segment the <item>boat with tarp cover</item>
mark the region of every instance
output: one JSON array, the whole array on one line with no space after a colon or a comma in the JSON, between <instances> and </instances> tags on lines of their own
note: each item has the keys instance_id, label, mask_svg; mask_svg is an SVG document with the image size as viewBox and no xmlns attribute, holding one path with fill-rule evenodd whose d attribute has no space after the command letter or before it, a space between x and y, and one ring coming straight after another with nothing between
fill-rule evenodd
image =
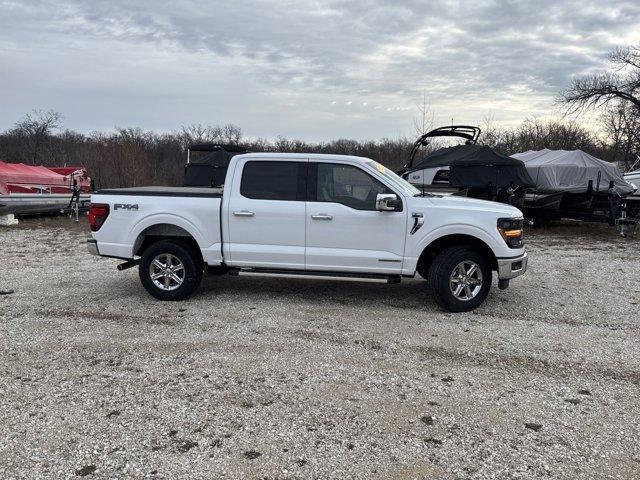
<instances>
[{"instance_id":1,"label":"boat with tarp cover","mask_svg":"<svg viewBox=\"0 0 640 480\"><path fill-rule=\"evenodd\" d=\"M481 132L479 127L460 125L437 128L419 137L414 144L407 164L397 173L425 193L460 195L512 204L520 207L527 189L532 188L535 184L529 175L522 161L497 152L485 145L476 144ZM430 152L428 148L432 141L445 137L464 139L464 144L440 148Z\"/></svg>"},{"instance_id":2,"label":"boat with tarp cover","mask_svg":"<svg viewBox=\"0 0 640 480\"><path fill-rule=\"evenodd\" d=\"M19 216L60 213L73 207L75 203L80 209L90 203L91 180L85 167L54 167L36 166L19 163L9 163L0 161L0 215L12 215Z\"/></svg>"},{"instance_id":3,"label":"boat with tarp cover","mask_svg":"<svg viewBox=\"0 0 640 480\"><path fill-rule=\"evenodd\" d=\"M581 150L556 150L544 149L513 154L512 157L523 161L529 174L535 183L535 188L526 194L523 209L528 217L543 220L556 220L566 218L591 221L605 221L611 224L636 224L639 214L636 204L631 201L636 187L625 178L614 164L597 158Z\"/></svg>"}]
</instances>

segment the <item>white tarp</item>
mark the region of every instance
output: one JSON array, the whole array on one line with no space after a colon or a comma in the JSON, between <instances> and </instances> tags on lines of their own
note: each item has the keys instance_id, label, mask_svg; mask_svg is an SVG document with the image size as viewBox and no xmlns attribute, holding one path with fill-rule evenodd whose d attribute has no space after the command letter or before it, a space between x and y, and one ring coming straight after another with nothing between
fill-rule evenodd
<instances>
[{"instance_id":1,"label":"white tarp","mask_svg":"<svg viewBox=\"0 0 640 480\"><path fill-rule=\"evenodd\" d=\"M593 189L604 193L608 191L610 182L614 181L614 191L623 196L633 192L633 187L623 179L622 175L614 164L601 160L580 150L553 150L545 149L537 151L529 151L512 155L511 156L524 162L529 173L536 184L536 188L539 193L561 192L582 193L587 191L590 179L593 183Z\"/></svg>"}]
</instances>

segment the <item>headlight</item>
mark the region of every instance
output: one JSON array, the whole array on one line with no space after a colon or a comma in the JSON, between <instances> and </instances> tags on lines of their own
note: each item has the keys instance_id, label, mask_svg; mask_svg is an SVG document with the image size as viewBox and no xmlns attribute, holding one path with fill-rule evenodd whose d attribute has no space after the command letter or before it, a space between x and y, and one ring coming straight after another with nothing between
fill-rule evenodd
<instances>
[{"instance_id":1,"label":"headlight","mask_svg":"<svg viewBox=\"0 0 640 480\"><path fill-rule=\"evenodd\" d=\"M500 234L510 248L520 248L524 246L523 233L523 218L500 218L497 222L497 227Z\"/></svg>"}]
</instances>

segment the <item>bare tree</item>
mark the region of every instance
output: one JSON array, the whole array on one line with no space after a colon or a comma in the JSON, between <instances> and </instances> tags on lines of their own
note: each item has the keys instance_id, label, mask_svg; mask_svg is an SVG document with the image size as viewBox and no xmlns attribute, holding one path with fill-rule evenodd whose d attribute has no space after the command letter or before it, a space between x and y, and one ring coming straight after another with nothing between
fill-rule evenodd
<instances>
[{"instance_id":1,"label":"bare tree","mask_svg":"<svg viewBox=\"0 0 640 480\"><path fill-rule=\"evenodd\" d=\"M42 148L53 132L61 127L61 122L63 118L62 114L53 110L46 111L38 110L34 110L30 113L28 113L19 121L15 125L12 133L23 139L27 146L28 155L26 159L27 163L34 164L38 163Z\"/></svg>"},{"instance_id":2,"label":"bare tree","mask_svg":"<svg viewBox=\"0 0 640 480\"><path fill-rule=\"evenodd\" d=\"M434 118L434 112L432 111L430 101L427 99L425 91L424 93L423 91L422 102L417 104L418 111L418 115L413 118L413 122L416 133L420 136L423 135L433 128Z\"/></svg>"},{"instance_id":3,"label":"bare tree","mask_svg":"<svg viewBox=\"0 0 640 480\"><path fill-rule=\"evenodd\" d=\"M609 155L608 159L619 163L624 170L631 169L638 159L638 152L640 152L640 111L634 108L627 103L619 102L618 104L610 107L606 113L602 116L601 121L604 129L610 142Z\"/></svg>"},{"instance_id":4,"label":"bare tree","mask_svg":"<svg viewBox=\"0 0 640 480\"><path fill-rule=\"evenodd\" d=\"M576 112L583 109L600 107L616 100L631 104L640 112L640 44L634 47L618 48L609 53L608 58L612 68L608 70L578 77L573 80L568 88L561 93L559 101L567 105L570 112Z\"/></svg>"},{"instance_id":5,"label":"bare tree","mask_svg":"<svg viewBox=\"0 0 640 480\"><path fill-rule=\"evenodd\" d=\"M213 127L208 125L196 124L190 124L192 125L182 126L179 135L185 149L191 144L202 143L212 143L217 142L221 138L222 130L219 126Z\"/></svg>"},{"instance_id":6,"label":"bare tree","mask_svg":"<svg viewBox=\"0 0 640 480\"><path fill-rule=\"evenodd\" d=\"M242 132L240 127L230 124L228 124L222 127L221 137L223 141L227 144L231 144L232 145L240 143L242 136Z\"/></svg>"},{"instance_id":7,"label":"bare tree","mask_svg":"<svg viewBox=\"0 0 640 480\"><path fill-rule=\"evenodd\" d=\"M183 182L186 147L191 143L207 142L224 143L243 143L249 151L273 151L356 155L373 159L394 170L398 170L406 163L413 144L413 138L399 138L362 141L341 139L318 143L280 137L275 140L257 139L251 140L241 138L241 129L232 125L214 126L191 125L177 132L159 134L137 128L118 128L113 132L85 134L70 131L54 132L60 123L46 122L47 127L39 131L45 138L35 158L47 165L60 165L65 164L85 166L100 188L131 186L147 184L166 185L179 185ZM611 111L610 128L605 126L605 131L609 133L607 144L603 144L590 132L572 122L544 121L533 118L513 128L500 128L490 117L485 120L483 142L504 153L510 154L531 149L580 149L604 159L616 160L633 159L639 150L640 119L632 105L627 103L624 111ZM37 130L28 130L21 120L11 131L0 132L0 159L10 162L24 162L33 158L33 147L26 141L27 135L34 135ZM428 105L425 97L422 106ZM34 119L33 114L24 119ZM420 109L428 115L428 109ZM436 148L434 143L427 148ZM425 123L425 130L431 128Z\"/></svg>"},{"instance_id":8,"label":"bare tree","mask_svg":"<svg viewBox=\"0 0 640 480\"><path fill-rule=\"evenodd\" d=\"M515 128L502 128L494 124L490 117L485 120L484 128L486 132L481 138L480 142L508 155L529 150L554 149L562 149L567 150L580 149L600 157L604 156L602 144L587 130L572 122L563 122L551 120L544 121L534 117L526 120Z\"/></svg>"},{"instance_id":9,"label":"bare tree","mask_svg":"<svg viewBox=\"0 0 640 480\"><path fill-rule=\"evenodd\" d=\"M495 147L497 145L503 140L504 134L504 130L499 127L494 118L492 113L484 118L482 125L482 134L480 138L480 143L491 147Z\"/></svg>"},{"instance_id":10,"label":"bare tree","mask_svg":"<svg viewBox=\"0 0 640 480\"><path fill-rule=\"evenodd\" d=\"M182 126L181 130L178 134L185 149L191 144L202 143L211 143L238 144L242 138L242 132L240 127L230 124L222 126L214 126L198 124L193 124L186 126Z\"/></svg>"}]
</instances>

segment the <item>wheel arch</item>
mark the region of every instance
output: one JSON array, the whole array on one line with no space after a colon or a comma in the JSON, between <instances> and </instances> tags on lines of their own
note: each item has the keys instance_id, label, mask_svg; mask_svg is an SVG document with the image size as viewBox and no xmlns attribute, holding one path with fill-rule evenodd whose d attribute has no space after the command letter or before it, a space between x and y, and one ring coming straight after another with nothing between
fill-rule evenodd
<instances>
[{"instance_id":1,"label":"wheel arch","mask_svg":"<svg viewBox=\"0 0 640 480\"><path fill-rule=\"evenodd\" d=\"M454 246L469 246L483 255L488 260L492 270L498 270L498 265L496 255L490 246L483 240L475 236L467 234L449 234L435 239L422 250L416 265L416 271L421 274L428 272L435 257L441 252L447 248Z\"/></svg>"},{"instance_id":2,"label":"wheel arch","mask_svg":"<svg viewBox=\"0 0 640 480\"><path fill-rule=\"evenodd\" d=\"M169 223L158 223L147 227L137 235L133 248L133 254L137 256L142 256L147 248L154 243L161 240L167 240L176 239L190 246L197 255L201 263L203 261L202 254L199 244L192 234L182 227Z\"/></svg>"}]
</instances>

